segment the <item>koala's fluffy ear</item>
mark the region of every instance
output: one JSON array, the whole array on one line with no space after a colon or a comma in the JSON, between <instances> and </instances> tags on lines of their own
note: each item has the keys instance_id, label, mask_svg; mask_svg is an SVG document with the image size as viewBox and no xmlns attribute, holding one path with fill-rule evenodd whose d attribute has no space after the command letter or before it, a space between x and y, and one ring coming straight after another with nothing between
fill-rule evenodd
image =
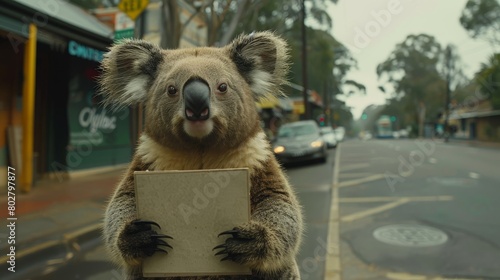
<instances>
[{"instance_id":1,"label":"koala's fluffy ear","mask_svg":"<svg viewBox=\"0 0 500 280\"><path fill-rule=\"evenodd\" d=\"M287 83L286 78L289 69L288 60L289 57L287 44L284 40L270 32L259 32L248 35L241 35L228 45L230 56L241 74L249 84L256 97L265 97L281 95L280 86Z\"/></svg>"},{"instance_id":2,"label":"koala's fluffy ear","mask_svg":"<svg viewBox=\"0 0 500 280\"><path fill-rule=\"evenodd\" d=\"M158 67L161 63L163 59L161 48L143 40L125 40L111 47L109 52L106 53L101 66L102 74L99 80L101 96L103 95L105 104L120 107L131 105L145 100L148 92L157 74Z\"/></svg>"}]
</instances>

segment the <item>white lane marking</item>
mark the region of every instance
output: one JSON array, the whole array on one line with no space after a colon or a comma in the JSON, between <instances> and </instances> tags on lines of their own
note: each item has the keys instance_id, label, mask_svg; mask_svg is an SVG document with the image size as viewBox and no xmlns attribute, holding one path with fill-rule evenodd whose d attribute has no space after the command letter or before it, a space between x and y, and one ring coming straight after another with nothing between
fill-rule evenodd
<instances>
[{"instance_id":1,"label":"white lane marking","mask_svg":"<svg viewBox=\"0 0 500 280\"><path fill-rule=\"evenodd\" d=\"M347 165L342 168L342 172L354 170L362 168L370 167L370 163L356 163L358 164L353 164Z\"/></svg>"},{"instance_id":2,"label":"white lane marking","mask_svg":"<svg viewBox=\"0 0 500 280\"><path fill-rule=\"evenodd\" d=\"M393 202L385 204L381 206L376 207L366 210L355 213L342 217L341 218L341 222L350 222L376 214L395 208L406 203L410 201L409 199L405 198L403 198Z\"/></svg>"},{"instance_id":3,"label":"white lane marking","mask_svg":"<svg viewBox=\"0 0 500 280\"><path fill-rule=\"evenodd\" d=\"M469 175L470 178L475 179L479 179L480 177L480 175L479 174L474 172L470 172Z\"/></svg>"},{"instance_id":4,"label":"white lane marking","mask_svg":"<svg viewBox=\"0 0 500 280\"><path fill-rule=\"evenodd\" d=\"M340 198L339 201L341 203L364 203L383 202L387 202L394 201L402 199L406 199L411 202L422 202L445 201L450 201L455 198L452 196L421 196L419 197L360 197Z\"/></svg>"},{"instance_id":5,"label":"white lane marking","mask_svg":"<svg viewBox=\"0 0 500 280\"><path fill-rule=\"evenodd\" d=\"M327 240L328 248L328 252L325 263L325 280L342 280L342 271L340 257L340 239L339 200L338 186L339 184L340 156L342 145L338 144L336 151L333 174L332 197L329 221L329 228Z\"/></svg>"},{"instance_id":6,"label":"white lane marking","mask_svg":"<svg viewBox=\"0 0 500 280\"><path fill-rule=\"evenodd\" d=\"M374 173L364 172L360 172L356 173L342 173L339 175L341 179L342 178L358 178L370 176L374 175Z\"/></svg>"},{"instance_id":7,"label":"white lane marking","mask_svg":"<svg viewBox=\"0 0 500 280\"><path fill-rule=\"evenodd\" d=\"M357 179L346 181L341 182L338 186L340 188L345 187L358 185L360 184L378 180L386 178L384 174L375 174L370 176L358 179Z\"/></svg>"}]
</instances>

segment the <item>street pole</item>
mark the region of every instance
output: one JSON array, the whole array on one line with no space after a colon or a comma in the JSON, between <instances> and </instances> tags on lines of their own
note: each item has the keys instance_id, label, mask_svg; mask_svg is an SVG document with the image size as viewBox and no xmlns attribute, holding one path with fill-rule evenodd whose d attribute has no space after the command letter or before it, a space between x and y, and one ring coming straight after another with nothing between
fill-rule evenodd
<instances>
[{"instance_id":1,"label":"street pole","mask_svg":"<svg viewBox=\"0 0 500 280\"><path fill-rule=\"evenodd\" d=\"M143 130L144 116L144 107L143 103L139 103L138 105L130 108L132 112L132 120L133 132L132 141L134 144L132 150L133 154L135 151L135 143L137 143L141 135ZM143 11L138 17L135 22L134 38L141 39L144 37L145 29L145 23L146 11Z\"/></svg>"},{"instance_id":2,"label":"street pole","mask_svg":"<svg viewBox=\"0 0 500 280\"><path fill-rule=\"evenodd\" d=\"M451 48L448 46L446 50L446 66L447 64L446 91L445 112L444 130L445 136L444 141L447 142L449 141L450 130L449 129L449 115L450 99L451 91L450 87L451 71Z\"/></svg>"},{"instance_id":3,"label":"street pole","mask_svg":"<svg viewBox=\"0 0 500 280\"><path fill-rule=\"evenodd\" d=\"M302 75L303 91L304 113L304 119L310 119L310 111L308 99L308 91L307 68L307 51L306 28L305 21L306 17L305 4L305 0L301 0L302 28Z\"/></svg>"}]
</instances>

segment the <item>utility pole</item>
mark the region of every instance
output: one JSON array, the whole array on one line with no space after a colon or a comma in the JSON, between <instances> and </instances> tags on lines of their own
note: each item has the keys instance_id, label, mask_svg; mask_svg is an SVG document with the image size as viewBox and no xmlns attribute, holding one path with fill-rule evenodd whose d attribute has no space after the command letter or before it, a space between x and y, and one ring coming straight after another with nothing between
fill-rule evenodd
<instances>
[{"instance_id":1,"label":"utility pole","mask_svg":"<svg viewBox=\"0 0 500 280\"><path fill-rule=\"evenodd\" d=\"M445 136L444 141L447 142L449 141L450 130L449 127L449 113L451 89L450 90L451 76L451 47L447 45L446 51L446 55L445 53L446 59L447 76L446 79L446 94L445 109L445 113L444 130Z\"/></svg>"},{"instance_id":2,"label":"utility pole","mask_svg":"<svg viewBox=\"0 0 500 280\"><path fill-rule=\"evenodd\" d=\"M304 113L304 119L310 119L310 111L308 99L308 90L307 67L307 51L306 28L305 21L306 17L305 4L305 0L301 0L302 28L302 75L303 91Z\"/></svg>"}]
</instances>

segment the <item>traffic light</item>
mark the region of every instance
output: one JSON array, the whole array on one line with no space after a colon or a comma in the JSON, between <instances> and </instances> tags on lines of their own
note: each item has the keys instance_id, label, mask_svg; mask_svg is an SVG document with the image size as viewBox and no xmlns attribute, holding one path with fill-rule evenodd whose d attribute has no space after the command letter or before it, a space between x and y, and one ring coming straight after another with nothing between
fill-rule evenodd
<instances>
[{"instance_id":1,"label":"traffic light","mask_svg":"<svg viewBox=\"0 0 500 280\"><path fill-rule=\"evenodd\" d=\"M321 126L325 126L325 117L324 115L320 115L318 118L319 125Z\"/></svg>"},{"instance_id":2,"label":"traffic light","mask_svg":"<svg viewBox=\"0 0 500 280\"><path fill-rule=\"evenodd\" d=\"M391 116L390 118L391 122L395 122L397 118L395 117L397 116Z\"/></svg>"},{"instance_id":3,"label":"traffic light","mask_svg":"<svg viewBox=\"0 0 500 280\"><path fill-rule=\"evenodd\" d=\"M366 120L367 118L367 114L365 113L363 113L361 117L361 119Z\"/></svg>"}]
</instances>

